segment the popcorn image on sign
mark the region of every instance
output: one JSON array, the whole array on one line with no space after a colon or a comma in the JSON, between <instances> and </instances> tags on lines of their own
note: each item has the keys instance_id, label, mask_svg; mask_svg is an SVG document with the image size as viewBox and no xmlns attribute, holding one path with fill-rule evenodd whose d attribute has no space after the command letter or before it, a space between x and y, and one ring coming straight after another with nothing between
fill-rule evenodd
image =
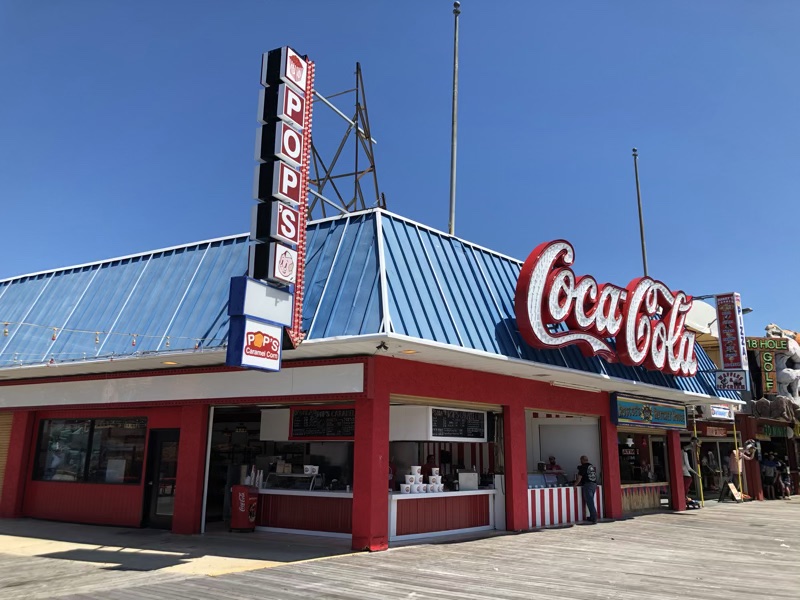
<instances>
[{"instance_id":1,"label":"popcorn image on sign","mask_svg":"<svg viewBox=\"0 0 800 600\"><path fill-rule=\"evenodd\" d=\"M288 74L295 82L300 83L302 82L305 70L305 66L303 62L296 56L290 55L288 59Z\"/></svg>"}]
</instances>

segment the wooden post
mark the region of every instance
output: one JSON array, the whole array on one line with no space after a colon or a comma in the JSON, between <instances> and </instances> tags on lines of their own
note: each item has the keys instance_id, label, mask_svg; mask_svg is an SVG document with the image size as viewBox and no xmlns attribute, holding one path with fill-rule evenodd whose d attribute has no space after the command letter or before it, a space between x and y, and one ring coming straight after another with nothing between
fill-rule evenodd
<instances>
[{"instance_id":1,"label":"wooden post","mask_svg":"<svg viewBox=\"0 0 800 600\"><path fill-rule=\"evenodd\" d=\"M526 424L526 413L521 403L516 403L512 405L503 405L503 422L505 469L506 501L506 530L511 531L521 531L529 529L527 469Z\"/></svg>"},{"instance_id":2,"label":"wooden post","mask_svg":"<svg viewBox=\"0 0 800 600\"><path fill-rule=\"evenodd\" d=\"M353 483L352 524L352 550L378 551L388 549L388 535L389 501L388 490L389 454L389 392L382 386L376 386L376 391L372 391L369 397L357 399L355 403L356 413L354 449L354 473L359 475Z\"/></svg>"},{"instance_id":3,"label":"wooden post","mask_svg":"<svg viewBox=\"0 0 800 600\"><path fill-rule=\"evenodd\" d=\"M683 476L683 460L680 439L680 433L677 431L667 431L667 458L669 474L671 505L673 510L680 511L686 510L686 497Z\"/></svg>"}]
</instances>

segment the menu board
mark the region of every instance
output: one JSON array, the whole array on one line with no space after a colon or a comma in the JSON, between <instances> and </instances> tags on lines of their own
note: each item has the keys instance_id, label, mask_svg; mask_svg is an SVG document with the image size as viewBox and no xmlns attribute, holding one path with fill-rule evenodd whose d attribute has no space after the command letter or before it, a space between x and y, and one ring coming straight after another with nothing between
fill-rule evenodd
<instances>
[{"instance_id":1,"label":"menu board","mask_svg":"<svg viewBox=\"0 0 800 600\"><path fill-rule=\"evenodd\" d=\"M433 438L454 438L475 441L486 441L486 413L484 412L437 408L431 408L431 434Z\"/></svg>"},{"instance_id":2,"label":"menu board","mask_svg":"<svg viewBox=\"0 0 800 600\"><path fill-rule=\"evenodd\" d=\"M291 432L290 439L329 439L333 438L346 439L353 439L355 431L355 409L293 409L291 417Z\"/></svg>"}]
</instances>

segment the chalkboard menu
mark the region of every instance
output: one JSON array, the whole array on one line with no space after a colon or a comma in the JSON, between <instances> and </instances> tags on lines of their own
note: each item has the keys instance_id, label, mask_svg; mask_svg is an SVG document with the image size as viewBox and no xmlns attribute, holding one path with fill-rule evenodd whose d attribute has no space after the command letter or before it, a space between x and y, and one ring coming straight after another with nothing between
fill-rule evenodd
<instances>
[{"instance_id":1,"label":"chalkboard menu","mask_svg":"<svg viewBox=\"0 0 800 600\"><path fill-rule=\"evenodd\" d=\"M291 439L305 438L310 439L339 438L353 438L355 431L355 409L323 409L319 410L309 409L297 409L292 411L291 426Z\"/></svg>"},{"instance_id":2,"label":"chalkboard menu","mask_svg":"<svg viewBox=\"0 0 800 600\"><path fill-rule=\"evenodd\" d=\"M456 438L485 441L486 437L486 413L481 412L435 408L431 408L431 416L432 438Z\"/></svg>"}]
</instances>

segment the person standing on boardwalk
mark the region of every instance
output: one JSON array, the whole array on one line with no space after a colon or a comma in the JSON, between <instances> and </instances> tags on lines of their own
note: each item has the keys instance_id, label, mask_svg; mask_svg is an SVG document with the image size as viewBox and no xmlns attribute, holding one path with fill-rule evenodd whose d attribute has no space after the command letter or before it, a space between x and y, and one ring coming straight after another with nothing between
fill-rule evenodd
<instances>
[{"instance_id":1,"label":"person standing on boardwalk","mask_svg":"<svg viewBox=\"0 0 800 600\"><path fill-rule=\"evenodd\" d=\"M578 474L574 485L581 487L582 497L588 511L589 515L586 519L592 523L597 523L597 513L595 505L595 498L597 487L597 471L595 466L590 463L587 456L585 454L579 458L581 463L578 469Z\"/></svg>"}]
</instances>

